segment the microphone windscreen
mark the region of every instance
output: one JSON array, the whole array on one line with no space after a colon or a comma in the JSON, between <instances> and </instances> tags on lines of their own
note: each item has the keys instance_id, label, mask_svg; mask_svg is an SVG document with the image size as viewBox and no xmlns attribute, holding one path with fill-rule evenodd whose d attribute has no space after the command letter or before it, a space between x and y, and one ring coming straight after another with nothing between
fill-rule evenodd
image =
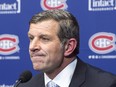
<instances>
[{"instance_id":1,"label":"microphone windscreen","mask_svg":"<svg viewBox=\"0 0 116 87\"><path fill-rule=\"evenodd\" d=\"M23 72L22 73L19 77L19 80L22 82L20 83L24 83L28 81L32 78L32 73L29 71L27 70Z\"/></svg>"}]
</instances>

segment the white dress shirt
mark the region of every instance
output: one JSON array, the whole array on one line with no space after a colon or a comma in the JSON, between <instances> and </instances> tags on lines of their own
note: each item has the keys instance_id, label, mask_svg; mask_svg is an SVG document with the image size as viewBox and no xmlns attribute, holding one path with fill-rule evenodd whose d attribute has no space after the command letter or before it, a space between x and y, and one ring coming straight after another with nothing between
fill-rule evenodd
<instances>
[{"instance_id":1,"label":"white dress shirt","mask_svg":"<svg viewBox=\"0 0 116 87\"><path fill-rule=\"evenodd\" d=\"M58 86L63 87L69 87L69 85L71 81L74 71L76 67L77 61L77 59L76 59L72 62L61 71L52 81L56 83ZM44 72L45 83L45 87L48 87L46 86L49 81L51 81L51 80Z\"/></svg>"}]
</instances>

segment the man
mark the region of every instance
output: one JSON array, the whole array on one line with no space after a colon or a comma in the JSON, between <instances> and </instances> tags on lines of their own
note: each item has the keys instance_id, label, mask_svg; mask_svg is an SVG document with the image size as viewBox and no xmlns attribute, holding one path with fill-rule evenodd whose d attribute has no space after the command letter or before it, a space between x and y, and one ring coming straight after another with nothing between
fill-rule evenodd
<instances>
[{"instance_id":1,"label":"man","mask_svg":"<svg viewBox=\"0 0 116 87\"><path fill-rule=\"evenodd\" d=\"M28 34L30 40L30 44L29 49L31 60L33 64L33 68L42 72L42 73L35 76L29 81L27 83L23 83L18 86L19 87L55 87L55 86L48 86L54 84L57 86L56 87L116 87L116 76L99 69L92 66L83 62L76 56L79 52L79 27L75 17L70 13L66 11L62 10L47 10L33 16L31 20L30 21L30 26Z\"/></svg>"}]
</instances>

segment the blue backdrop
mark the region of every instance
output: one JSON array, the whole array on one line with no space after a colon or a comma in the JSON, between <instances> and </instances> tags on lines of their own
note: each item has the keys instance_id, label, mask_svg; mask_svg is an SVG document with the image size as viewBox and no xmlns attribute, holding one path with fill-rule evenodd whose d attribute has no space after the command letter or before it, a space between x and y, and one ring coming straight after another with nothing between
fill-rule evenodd
<instances>
[{"instance_id":1,"label":"blue backdrop","mask_svg":"<svg viewBox=\"0 0 116 87\"><path fill-rule=\"evenodd\" d=\"M0 0L0 87L12 87L15 81L18 77L21 72L25 70L29 70L34 73L32 74L34 75L38 73L40 71L35 71L33 70L28 51L29 40L28 39L27 34L29 26L28 22L33 15L34 14L44 10L54 9L54 8L67 10L73 14L78 20L80 28L80 37L81 39L80 44L81 42L80 49L80 53L78 56L84 61L114 74L116 74L116 68L115 70L116 62L116 0Z\"/></svg>"}]
</instances>

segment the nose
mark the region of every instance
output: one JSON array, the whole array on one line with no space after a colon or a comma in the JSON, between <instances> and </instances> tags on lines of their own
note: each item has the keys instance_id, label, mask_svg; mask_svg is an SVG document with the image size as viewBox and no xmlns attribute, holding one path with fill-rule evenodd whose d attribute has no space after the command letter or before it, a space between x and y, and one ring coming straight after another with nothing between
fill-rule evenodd
<instances>
[{"instance_id":1,"label":"nose","mask_svg":"<svg viewBox=\"0 0 116 87\"><path fill-rule=\"evenodd\" d=\"M33 52L40 50L40 44L38 39L35 38L30 42L29 49L32 53Z\"/></svg>"}]
</instances>

